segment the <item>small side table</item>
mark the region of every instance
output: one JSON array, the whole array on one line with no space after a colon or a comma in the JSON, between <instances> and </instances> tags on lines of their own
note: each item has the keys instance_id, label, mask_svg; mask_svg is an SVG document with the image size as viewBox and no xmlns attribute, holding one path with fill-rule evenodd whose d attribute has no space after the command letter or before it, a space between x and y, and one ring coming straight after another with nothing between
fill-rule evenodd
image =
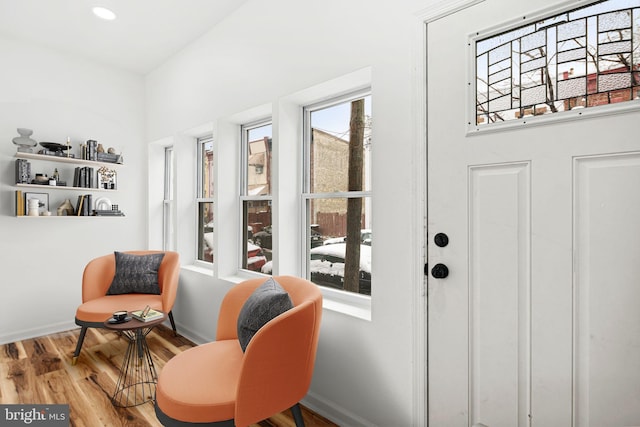
<instances>
[{"instance_id":1,"label":"small side table","mask_svg":"<svg viewBox=\"0 0 640 427\"><path fill-rule=\"evenodd\" d=\"M115 391L111 400L113 405L119 407L133 407L151 401L155 398L155 389L157 381L157 375L147 342L146 337L153 327L163 322L167 318L167 314L163 313L163 317L151 321L143 322L133 318L129 322L117 323L110 323L107 319L104 323L105 328L121 332L128 340L128 344L118 378ZM132 313L128 313L129 318Z\"/></svg>"}]
</instances>

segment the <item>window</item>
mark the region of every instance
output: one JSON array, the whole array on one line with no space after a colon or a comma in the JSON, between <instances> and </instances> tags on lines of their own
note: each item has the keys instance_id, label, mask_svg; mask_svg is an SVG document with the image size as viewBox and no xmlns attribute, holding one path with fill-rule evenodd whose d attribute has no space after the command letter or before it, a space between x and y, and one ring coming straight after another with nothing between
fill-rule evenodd
<instances>
[{"instance_id":1,"label":"window","mask_svg":"<svg viewBox=\"0 0 640 427\"><path fill-rule=\"evenodd\" d=\"M242 228L240 232L242 244L241 264L243 269L260 272L269 273L273 252L272 238L273 234L272 221L272 190L271 186L272 134L272 123L262 122L242 126L242 170L243 182L241 188L242 216Z\"/></svg>"},{"instance_id":2,"label":"window","mask_svg":"<svg viewBox=\"0 0 640 427\"><path fill-rule=\"evenodd\" d=\"M486 38L475 40L476 96L476 126L534 116L629 101L640 98L640 0L608 0L571 10Z\"/></svg>"},{"instance_id":3,"label":"window","mask_svg":"<svg viewBox=\"0 0 640 427\"><path fill-rule=\"evenodd\" d=\"M319 285L361 294L371 295L371 144L371 97L368 92L355 94L304 108L305 126L305 191L303 195L306 206L307 234L306 238L307 258L307 275L310 280Z\"/></svg>"},{"instance_id":4,"label":"window","mask_svg":"<svg viewBox=\"0 0 640 427\"><path fill-rule=\"evenodd\" d=\"M175 250L175 239L173 214L174 210L174 166L173 147L165 147L164 154L164 186L163 190L164 194L163 199L163 250Z\"/></svg>"},{"instance_id":5,"label":"window","mask_svg":"<svg viewBox=\"0 0 640 427\"><path fill-rule=\"evenodd\" d=\"M214 262L214 251L213 238L214 228L213 205L214 191L213 140L211 136L207 136L197 139L197 171L198 175L197 188L197 208L198 212L197 221L197 240L198 244L197 251L197 259L201 261L210 262Z\"/></svg>"}]
</instances>

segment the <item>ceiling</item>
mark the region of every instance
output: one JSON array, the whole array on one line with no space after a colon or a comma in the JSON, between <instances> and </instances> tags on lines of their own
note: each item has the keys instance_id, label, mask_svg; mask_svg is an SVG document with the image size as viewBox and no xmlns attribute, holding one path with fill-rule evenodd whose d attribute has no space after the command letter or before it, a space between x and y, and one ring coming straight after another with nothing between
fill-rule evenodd
<instances>
[{"instance_id":1,"label":"ceiling","mask_svg":"<svg viewBox=\"0 0 640 427\"><path fill-rule=\"evenodd\" d=\"M202 35L248 0L0 0L0 36L23 40L138 73L145 74L157 67L192 41ZM116 13L117 19L113 21L106 21L96 17L91 10L95 5L107 7Z\"/></svg>"}]
</instances>

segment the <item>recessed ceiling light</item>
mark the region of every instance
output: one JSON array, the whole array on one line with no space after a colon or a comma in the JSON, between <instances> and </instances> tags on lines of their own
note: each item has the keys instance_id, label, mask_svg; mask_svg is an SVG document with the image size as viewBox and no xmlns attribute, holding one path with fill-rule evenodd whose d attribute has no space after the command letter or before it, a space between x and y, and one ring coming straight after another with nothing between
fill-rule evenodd
<instances>
[{"instance_id":1,"label":"recessed ceiling light","mask_svg":"<svg viewBox=\"0 0 640 427\"><path fill-rule=\"evenodd\" d=\"M112 11L109 9L102 7L93 7L92 10L95 15L102 19L107 20L112 20L116 19L116 14Z\"/></svg>"}]
</instances>

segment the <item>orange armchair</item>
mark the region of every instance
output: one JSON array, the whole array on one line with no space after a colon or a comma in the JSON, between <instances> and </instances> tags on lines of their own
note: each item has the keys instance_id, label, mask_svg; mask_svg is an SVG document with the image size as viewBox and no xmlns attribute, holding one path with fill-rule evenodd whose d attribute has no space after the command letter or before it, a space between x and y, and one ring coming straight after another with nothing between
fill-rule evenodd
<instances>
[{"instance_id":1,"label":"orange armchair","mask_svg":"<svg viewBox=\"0 0 640 427\"><path fill-rule=\"evenodd\" d=\"M306 280L289 276L276 276L275 279L289 295L293 304L292 308L269 321L256 332L243 352L238 338L237 323L242 307L253 291L265 282L264 278L253 279L238 284L227 293L221 304L215 341L192 348L170 359L159 374L156 392L156 414L161 423L166 426L208 425L244 427L291 408L297 426L305 426L298 402L306 395L310 386L316 354L322 311L322 294L316 285Z\"/></svg>"},{"instance_id":2,"label":"orange armchair","mask_svg":"<svg viewBox=\"0 0 640 427\"><path fill-rule=\"evenodd\" d=\"M75 323L82 327L74 354L72 363L75 365L81 349L88 327L104 327L103 322L109 318L115 311L123 310L132 311L139 310L148 305L157 310L161 310L168 313L173 330L177 333L172 311L177 291L179 275L179 256L178 252L162 251L128 251L123 254L142 255L165 253L158 270L158 283L160 291L159 295L153 294L131 293L116 295L107 295L108 290L115 275L116 269L116 261L114 253L93 259L85 266L82 282L82 304L78 307L75 317Z\"/></svg>"}]
</instances>

